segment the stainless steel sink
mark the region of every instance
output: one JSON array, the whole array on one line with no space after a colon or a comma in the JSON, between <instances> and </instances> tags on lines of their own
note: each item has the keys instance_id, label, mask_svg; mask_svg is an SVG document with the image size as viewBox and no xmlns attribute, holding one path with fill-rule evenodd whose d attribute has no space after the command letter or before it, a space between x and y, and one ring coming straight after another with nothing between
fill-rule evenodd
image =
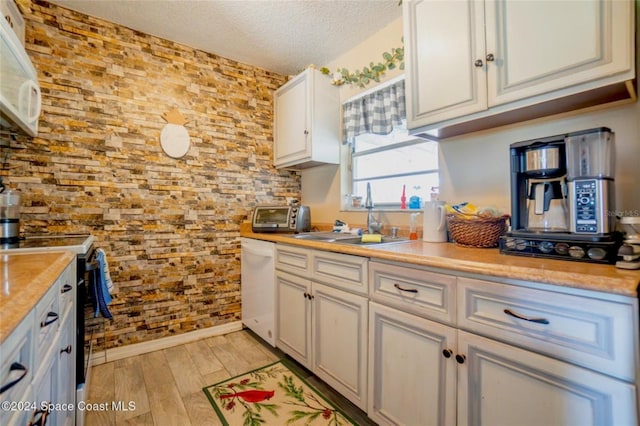
<instances>
[{"instance_id":1,"label":"stainless steel sink","mask_svg":"<svg viewBox=\"0 0 640 426\"><path fill-rule=\"evenodd\" d=\"M294 234L290 236L295 239L309 240L318 241L329 242L333 242L337 239L341 237L349 238L353 238L353 235L342 234L330 232L308 232L306 233Z\"/></svg>"},{"instance_id":2,"label":"stainless steel sink","mask_svg":"<svg viewBox=\"0 0 640 426\"><path fill-rule=\"evenodd\" d=\"M409 241L407 238L395 238L388 236L383 236L381 242L363 242L361 237L350 234L345 234L330 232L308 232L306 233L294 234L290 236L295 239L326 242L331 243L356 245L365 246L371 246L385 244L397 243Z\"/></svg>"},{"instance_id":3,"label":"stainless steel sink","mask_svg":"<svg viewBox=\"0 0 640 426\"><path fill-rule=\"evenodd\" d=\"M363 246L376 246L384 244L392 244L406 242L410 240L406 238L395 238L388 236L383 236L381 242L363 242L361 237L357 237L345 239L336 240L335 243L344 244L358 245Z\"/></svg>"}]
</instances>

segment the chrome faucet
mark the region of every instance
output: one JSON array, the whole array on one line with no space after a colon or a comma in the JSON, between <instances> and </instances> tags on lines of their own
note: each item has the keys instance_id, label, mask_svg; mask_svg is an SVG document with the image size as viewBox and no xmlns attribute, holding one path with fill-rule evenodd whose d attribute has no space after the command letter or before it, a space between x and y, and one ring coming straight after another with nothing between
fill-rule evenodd
<instances>
[{"instance_id":1,"label":"chrome faucet","mask_svg":"<svg viewBox=\"0 0 640 426\"><path fill-rule=\"evenodd\" d=\"M367 216L367 230L369 234L379 233L382 227L382 223L377 220L373 213L373 209L374 205L371 195L371 190L370 183L367 183L367 190L365 203L365 207L368 211Z\"/></svg>"}]
</instances>

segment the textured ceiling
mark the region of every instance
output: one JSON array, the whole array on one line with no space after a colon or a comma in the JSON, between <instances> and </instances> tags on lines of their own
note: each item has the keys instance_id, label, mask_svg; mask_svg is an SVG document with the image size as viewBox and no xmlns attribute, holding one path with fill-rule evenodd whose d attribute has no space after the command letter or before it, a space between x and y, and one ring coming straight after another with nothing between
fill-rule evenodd
<instances>
[{"instance_id":1,"label":"textured ceiling","mask_svg":"<svg viewBox=\"0 0 640 426\"><path fill-rule=\"evenodd\" d=\"M53 3L146 33L170 40L241 62L257 66L285 75L296 74L311 64L322 66L343 54L389 23L401 16L401 8L396 0L221 0L52 0ZM389 47L382 46L381 51Z\"/></svg>"}]
</instances>

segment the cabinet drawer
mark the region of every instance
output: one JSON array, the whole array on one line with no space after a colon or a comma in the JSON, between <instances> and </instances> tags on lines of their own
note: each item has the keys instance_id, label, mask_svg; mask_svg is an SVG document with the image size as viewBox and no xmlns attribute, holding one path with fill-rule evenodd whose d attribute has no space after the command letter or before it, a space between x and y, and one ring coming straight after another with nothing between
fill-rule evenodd
<instances>
[{"instance_id":1,"label":"cabinet drawer","mask_svg":"<svg viewBox=\"0 0 640 426\"><path fill-rule=\"evenodd\" d=\"M74 269L71 266L67 267L58 280L58 285L60 297L60 314L65 316L69 309L73 309L76 294L75 277Z\"/></svg>"},{"instance_id":2,"label":"cabinet drawer","mask_svg":"<svg viewBox=\"0 0 640 426\"><path fill-rule=\"evenodd\" d=\"M35 309L36 316L35 321L35 333L34 337L35 341L34 351L35 357L34 365L40 365L43 357L46 352L51 346L53 340L58 331L62 315L60 311L59 298L59 283L57 280L38 303Z\"/></svg>"},{"instance_id":3,"label":"cabinet drawer","mask_svg":"<svg viewBox=\"0 0 640 426\"><path fill-rule=\"evenodd\" d=\"M312 277L314 280L357 293L365 295L369 292L367 290L368 276L368 258L357 256L328 252L314 251L312 263Z\"/></svg>"},{"instance_id":4,"label":"cabinet drawer","mask_svg":"<svg viewBox=\"0 0 640 426\"><path fill-rule=\"evenodd\" d=\"M275 250L275 268L288 272L308 277L310 276L311 251L307 249L294 247L285 245L277 244Z\"/></svg>"},{"instance_id":5,"label":"cabinet drawer","mask_svg":"<svg viewBox=\"0 0 640 426\"><path fill-rule=\"evenodd\" d=\"M609 300L601 299L597 293L591 296L569 294L464 278L458 278L457 292L459 300L458 323L460 328L534 350L629 381L635 381L635 374L638 328L637 324L638 314L635 300L620 297Z\"/></svg>"},{"instance_id":6,"label":"cabinet drawer","mask_svg":"<svg viewBox=\"0 0 640 426\"><path fill-rule=\"evenodd\" d=\"M372 300L424 317L447 323L455 323L456 308L455 287L456 277L417 269L374 262L370 262L370 295Z\"/></svg>"},{"instance_id":7,"label":"cabinet drawer","mask_svg":"<svg viewBox=\"0 0 640 426\"><path fill-rule=\"evenodd\" d=\"M21 401L20 397L26 392L34 373L33 346L34 314L31 310L29 313L4 341L0 347L0 387L8 387L5 391L0 394L0 400L12 402ZM0 424L9 424L5 421L14 413L8 410L0 410Z\"/></svg>"}]
</instances>

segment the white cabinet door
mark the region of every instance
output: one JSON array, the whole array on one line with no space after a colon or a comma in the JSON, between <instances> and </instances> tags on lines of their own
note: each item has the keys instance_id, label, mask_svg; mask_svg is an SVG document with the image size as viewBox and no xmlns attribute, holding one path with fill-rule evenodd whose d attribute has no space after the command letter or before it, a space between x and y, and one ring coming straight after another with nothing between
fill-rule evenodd
<instances>
[{"instance_id":1,"label":"white cabinet door","mask_svg":"<svg viewBox=\"0 0 640 426\"><path fill-rule=\"evenodd\" d=\"M36 403L38 410L48 411L48 415L53 419L52 424L56 424L60 411L56 410L56 406L59 402L59 353L58 351L59 337L58 333L48 350L41 360L38 370L34 379L33 386L34 402Z\"/></svg>"},{"instance_id":2,"label":"white cabinet door","mask_svg":"<svg viewBox=\"0 0 640 426\"><path fill-rule=\"evenodd\" d=\"M289 82L275 93L275 117L274 138L276 142L274 146L274 162L276 166L296 160L305 158L311 155L311 147L309 143L311 119L307 100L311 91L308 73L302 73Z\"/></svg>"},{"instance_id":3,"label":"white cabinet door","mask_svg":"<svg viewBox=\"0 0 640 426\"><path fill-rule=\"evenodd\" d=\"M404 1L404 15L405 29L404 34L405 50L408 66L406 78L407 98L407 123L409 129L487 109L487 97L485 69L483 65L476 66L476 61L480 60L484 61L485 52L484 13L484 3L474 0L456 1L426 0Z\"/></svg>"},{"instance_id":4,"label":"white cabinet door","mask_svg":"<svg viewBox=\"0 0 640 426\"><path fill-rule=\"evenodd\" d=\"M633 24L632 2L595 0L573 1L505 1L485 0L487 54L494 54L494 61L487 63L488 83L488 103L489 107L561 89L627 71L632 67L632 59L629 54Z\"/></svg>"},{"instance_id":5,"label":"white cabinet door","mask_svg":"<svg viewBox=\"0 0 640 426\"><path fill-rule=\"evenodd\" d=\"M630 97L628 86L635 76L634 49L634 2L627 0L540 1L484 0L443 1L439 0L404 0L403 5L405 27L404 37L407 66L407 127L442 136L437 130L459 125L457 129L449 131L449 135L462 134L477 130L579 109ZM551 103L564 98L564 104Z\"/></svg>"},{"instance_id":6,"label":"white cabinet door","mask_svg":"<svg viewBox=\"0 0 640 426\"><path fill-rule=\"evenodd\" d=\"M71 308L66 314L60 330L60 339L57 348L57 355L59 359L58 400L61 405L61 409L52 414L56 416L58 425L74 425L75 421L75 410L69 410L68 407L73 407L76 401L75 364L75 356L77 348L75 346L75 329L74 324L75 314L75 310Z\"/></svg>"},{"instance_id":7,"label":"white cabinet door","mask_svg":"<svg viewBox=\"0 0 640 426\"><path fill-rule=\"evenodd\" d=\"M466 358L458 367L458 425L518 425L525 426L582 425L636 425L637 408L634 385L563 362L459 330L458 353Z\"/></svg>"},{"instance_id":8,"label":"white cabinet door","mask_svg":"<svg viewBox=\"0 0 640 426\"><path fill-rule=\"evenodd\" d=\"M304 168L326 163L333 164L339 164L340 126L340 113L339 92L337 88L331 85L329 78L323 75L317 69L309 68L276 90L274 98L274 163L275 167Z\"/></svg>"},{"instance_id":9,"label":"white cabinet door","mask_svg":"<svg viewBox=\"0 0 640 426\"><path fill-rule=\"evenodd\" d=\"M26 394L29 395L28 390L35 371L34 364L33 346L34 334L35 310L32 310L0 345L0 387L5 388L0 395L0 403L23 401L22 396ZM0 424L8 424L11 417L15 417L17 415L10 410L0 409Z\"/></svg>"},{"instance_id":10,"label":"white cabinet door","mask_svg":"<svg viewBox=\"0 0 640 426\"><path fill-rule=\"evenodd\" d=\"M307 368L312 369L311 313L311 281L280 271L276 271L276 323L277 337L276 346L291 356Z\"/></svg>"},{"instance_id":11,"label":"white cabinet door","mask_svg":"<svg viewBox=\"0 0 640 426\"><path fill-rule=\"evenodd\" d=\"M313 369L314 373L360 408L366 411L367 399L367 339L368 303L367 298L332 288L328 286L312 282L313 292L312 301L313 319L312 323L314 344Z\"/></svg>"},{"instance_id":12,"label":"white cabinet door","mask_svg":"<svg viewBox=\"0 0 640 426\"><path fill-rule=\"evenodd\" d=\"M371 302L369 313L369 393L368 416L381 425L456 425L456 376L457 364L453 357L456 353L456 329L391 308Z\"/></svg>"}]
</instances>

